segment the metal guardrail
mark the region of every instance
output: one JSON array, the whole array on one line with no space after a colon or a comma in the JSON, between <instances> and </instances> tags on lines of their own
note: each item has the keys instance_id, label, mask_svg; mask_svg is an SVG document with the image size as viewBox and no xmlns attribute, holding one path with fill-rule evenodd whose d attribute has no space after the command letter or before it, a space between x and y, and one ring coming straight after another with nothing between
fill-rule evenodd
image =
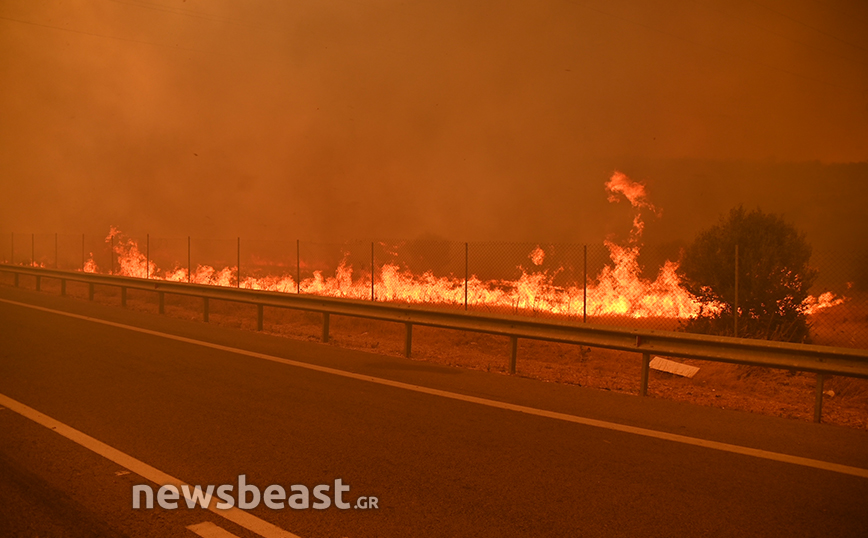
<instances>
[{"instance_id":1,"label":"metal guardrail","mask_svg":"<svg viewBox=\"0 0 868 538\"><path fill-rule=\"evenodd\" d=\"M517 342L519 338L558 342L642 353L640 395L647 395L651 353L672 357L689 358L817 373L814 420L821 420L823 383L827 375L868 378L868 350L832 347L651 330L634 329L497 315L472 313L394 304L177 282L0 264L0 272L14 273L15 286L19 286L19 275L35 276L38 291L43 278L60 280L62 296L66 294L66 281L87 283L91 301L96 285L121 288L121 306L126 306L127 288L158 293L159 312L163 314L165 293L203 298L203 320L209 321L209 300L218 300L257 305L257 328L262 331L265 306L318 312L323 314L322 341L329 342L329 318L331 314L403 323L405 327L405 356L410 358L412 347L412 326L419 325L509 336L511 340L509 372L515 374L517 357Z\"/></svg>"}]
</instances>

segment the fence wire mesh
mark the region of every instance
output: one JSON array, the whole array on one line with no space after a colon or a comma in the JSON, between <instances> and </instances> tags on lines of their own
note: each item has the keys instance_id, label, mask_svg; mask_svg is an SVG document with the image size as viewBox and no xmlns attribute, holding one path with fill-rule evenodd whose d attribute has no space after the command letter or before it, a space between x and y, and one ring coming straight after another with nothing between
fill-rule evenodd
<instances>
[{"instance_id":1,"label":"fence wire mesh","mask_svg":"<svg viewBox=\"0 0 868 538\"><path fill-rule=\"evenodd\" d=\"M600 243L587 245L565 244L485 242L468 243L429 239L323 243L297 240L283 241L237 238L210 239L122 234L114 231L106 235L40 234L7 233L0 235L0 258L5 263L139 277L376 301L394 302L477 312L531 316L646 329L679 330L698 312L698 303L683 287L677 275L679 248ZM868 348L868 286L846 269L858 263L849 259L837 264L830 254L821 252L813 258L821 268L804 306L812 344ZM747 290L750 282L740 283Z\"/></svg>"}]
</instances>

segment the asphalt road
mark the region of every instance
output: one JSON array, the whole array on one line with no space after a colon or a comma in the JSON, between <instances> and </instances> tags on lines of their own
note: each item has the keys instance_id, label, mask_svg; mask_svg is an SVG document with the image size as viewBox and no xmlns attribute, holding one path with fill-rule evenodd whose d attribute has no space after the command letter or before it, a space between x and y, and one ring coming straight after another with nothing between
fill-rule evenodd
<instances>
[{"instance_id":1,"label":"asphalt road","mask_svg":"<svg viewBox=\"0 0 868 538\"><path fill-rule=\"evenodd\" d=\"M359 496L377 496L377 509L271 509L262 504L249 514L301 537L428 536L520 537L533 536L868 536L868 478L787 461L777 453L868 470L868 432L781 419L452 368L156 316L2 286L0 290L0 393L163 473L195 485L237 484L239 474L257 487L332 484L339 478L351 488L343 497L352 505ZM199 535L224 531L240 537L258 535L214 512L201 509L132 509L132 486L152 483L130 468L104 457L4 405L0 408L0 536L195 536L188 526L210 522L219 529L199 527ZM595 426L465 399L464 395L603 422ZM737 453L718 443L770 452L769 458ZM711 442L711 448L665 438L670 434ZM9 300L92 318L84 319L13 304ZM289 364L226 349L230 347L297 362ZM619 431L605 424L624 425L646 432ZM356 377L301 366L327 367ZM154 331L149 334L97 320Z\"/></svg>"}]
</instances>

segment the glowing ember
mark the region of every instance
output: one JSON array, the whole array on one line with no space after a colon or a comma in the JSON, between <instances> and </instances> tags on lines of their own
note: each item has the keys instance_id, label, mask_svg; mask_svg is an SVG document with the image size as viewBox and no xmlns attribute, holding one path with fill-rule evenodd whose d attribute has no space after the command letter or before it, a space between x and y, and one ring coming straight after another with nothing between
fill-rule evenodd
<instances>
[{"instance_id":1,"label":"glowing ember","mask_svg":"<svg viewBox=\"0 0 868 538\"><path fill-rule=\"evenodd\" d=\"M635 318L658 317L686 319L699 313L700 305L682 286L677 274L678 262L666 261L653 281L641 278L638 261L643 230L642 211L649 210L659 217L660 211L648 201L645 186L616 171L605 185L610 202L619 202L622 195L632 205L635 213L628 243L624 246L610 240L604 241L612 263L604 267L597 276L589 279L587 289L587 315L592 316L621 315ZM581 283L565 286L554 285L553 280L563 269L528 272L520 266L522 275L516 280L481 280L473 274L467 280L467 298L470 305L578 316L583 314L585 291ZM392 261L382 266L374 283L376 299L382 301L463 305L465 298L465 278L455 276L439 277L430 272L415 274ZM260 277L246 276L240 283L241 288L291 293L302 293L346 298L371 299L371 271L355 276L346 254L332 277L317 271L299 283L289 274ZM136 243L113 226L105 242L113 245L116 258L116 273L127 276L177 281L188 281L188 271L184 266L162 271L140 251ZM225 267L219 270L207 265L197 265L189 277L192 283L235 287L237 279L237 267ZM809 297L806 303L809 313L841 303L845 300L826 292L818 298ZM546 257L545 251L538 245L527 255L535 267L541 267ZM85 272L99 272L91 255L84 268Z\"/></svg>"}]
</instances>

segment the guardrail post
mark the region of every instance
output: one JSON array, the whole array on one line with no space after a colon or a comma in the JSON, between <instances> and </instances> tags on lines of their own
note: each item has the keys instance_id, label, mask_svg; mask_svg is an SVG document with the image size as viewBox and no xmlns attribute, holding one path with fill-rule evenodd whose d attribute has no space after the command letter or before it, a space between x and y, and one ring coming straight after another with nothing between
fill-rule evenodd
<instances>
[{"instance_id":1,"label":"guardrail post","mask_svg":"<svg viewBox=\"0 0 868 538\"><path fill-rule=\"evenodd\" d=\"M814 418L814 422L819 423L821 422L822 405L823 397L823 387L826 376L823 374L817 374L817 378L815 395Z\"/></svg>"},{"instance_id":2,"label":"guardrail post","mask_svg":"<svg viewBox=\"0 0 868 538\"><path fill-rule=\"evenodd\" d=\"M510 353L509 374L516 374L517 351L518 336L510 336L511 354Z\"/></svg>"},{"instance_id":3,"label":"guardrail post","mask_svg":"<svg viewBox=\"0 0 868 538\"><path fill-rule=\"evenodd\" d=\"M640 396L647 396L647 391L649 378L650 362L650 353L645 351L642 355L641 380L640 389Z\"/></svg>"},{"instance_id":4,"label":"guardrail post","mask_svg":"<svg viewBox=\"0 0 868 538\"><path fill-rule=\"evenodd\" d=\"M161 291L159 292L158 293L158 313L160 314L164 314L165 310L164 299L165 293Z\"/></svg>"},{"instance_id":5,"label":"guardrail post","mask_svg":"<svg viewBox=\"0 0 868 538\"><path fill-rule=\"evenodd\" d=\"M36 291L41 291L41 277L40 275L36 275Z\"/></svg>"},{"instance_id":6,"label":"guardrail post","mask_svg":"<svg viewBox=\"0 0 868 538\"><path fill-rule=\"evenodd\" d=\"M264 306L261 304L257 304L257 331L263 331Z\"/></svg>"},{"instance_id":7,"label":"guardrail post","mask_svg":"<svg viewBox=\"0 0 868 538\"><path fill-rule=\"evenodd\" d=\"M124 306L128 289L139 289L146 293L158 292L161 314L165 312L165 294L202 296L204 321L209 322L210 297L220 301L239 302L257 305L260 331L264 325L264 306L315 311L323 309L322 343L329 343L330 314L353 317L365 317L405 324L405 355L410 358L412 351L412 325L445 327L465 331L494 333L510 336L509 374L517 373L517 339L571 342L575 344L587 342L588 335L600 336L594 345L639 353L641 358L640 396L648 396L651 356L655 349L665 349L673 356L693 357L713 361L730 361L774 368L814 372L817 376L815 391L815 421L821 423L824 381L831 376L868 377L868 354L863 350L809 346L778 342L747 341L743 339L725 338L729 346L721 346L719 339L700 336L686 337L680 334L622 329L601 330L589 325L574 325L575 332L565 332L560 324L537 321L506 320L496 316L468 316L457 311L432 313L422 309L406 311L364 302L318 299L314 302L305 297L268 295L255 290L228 290L221 287L206 288L175 282L156 282L152 285L139 280L89 273L76 273L37 267L29 268L0 264L0 271L13 274L15 285L21 287L20 277L34 276L39 288L42 278L61 280L61 295L66 295L67 281L80 282L88 287L88 301L94 301L95 285L121 288L121 301Z\"/></svg>"},{"instance_id":8,"label":"guardrail post","mask_svg":"<svg viewBox=\"0 0 868 538\"><path fill-rule=\"evenodd\" d=\"M203 321L205 322L209 322L209 298L207 297L203 297Z\"/></svg>"}]
</instances>

